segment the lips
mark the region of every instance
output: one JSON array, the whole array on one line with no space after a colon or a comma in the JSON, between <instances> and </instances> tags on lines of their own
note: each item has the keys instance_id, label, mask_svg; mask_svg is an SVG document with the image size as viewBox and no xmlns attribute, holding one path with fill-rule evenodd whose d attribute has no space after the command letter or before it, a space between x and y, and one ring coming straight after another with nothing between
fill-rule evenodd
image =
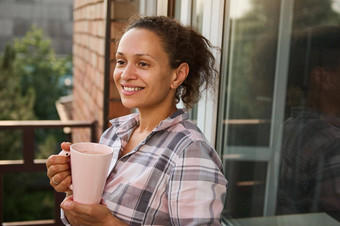
<instances>
[{"instance_id":1,"label":"lips","mask_svg":"<svg viewBox=\"0 0 340 226\"><path fill-rule=\"evenodd\" d=\"M136 92L141 90L145 88L141 87L134 87L122 86L122 88L124 91L131 92Z\"/></svg>"},{"instance_id":2,"label":"lips","mask_svg":"<svg viewBox=\"0 0 340 226\"><path fill-rule=\"evenodd\" d=\"M127 96L133 95L144 89L144 87L135 86L127 85L123 85L121 86L122 88L122 94L126 95Z\"/></svg>"}]
</instances>

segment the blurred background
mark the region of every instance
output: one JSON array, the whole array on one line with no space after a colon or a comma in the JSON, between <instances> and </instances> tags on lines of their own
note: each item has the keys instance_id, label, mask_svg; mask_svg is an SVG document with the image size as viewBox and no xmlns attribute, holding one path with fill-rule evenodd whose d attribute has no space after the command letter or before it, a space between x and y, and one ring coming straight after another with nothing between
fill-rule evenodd
<instances>
[{"instance_id":1,"label":"blurred background","mask_svg":"<svg viewBox=\"0 0 340 226\"><path fill-rule=\"evenodd\" d=\"M293 72L292 68L298 66L301 70L308 68L308 60L298 65L292 41L296 34L303 31L310 31L319 26L340 26L340 0L123 0L0 0L0 222L4 225L60 225L59 214L59 204L64 194L56 194L50 186L46 175L45 162L48 156L60 152L60 142L98 141L102 132L110 126L109 119L128 114L135 110L123 108L112 78L115 63L113 47L127 20L134 15L165 15L176 19L186 25L191 25L211 41L218 49L212 50L217 60L216 65L220 72L214 92L204 92L201 100L190 112L190 117L200 128L219 154L223 162L225 174L229 182L228 194L223 214L224 225L266 225L261 220L277 215L277 199L282 153L283 123L291 117L291 108L304 106L303 90L290 87L289 82ZM292 212L293 225L311 225L308 220L312 219L315 224L336 225L324 210L316 209L302 213L321 213L314 218L305 218L300 211ZM311 49L306 45L304 59L309 59ZM274 220L269 225L280 225L280 218L269 218ZM338 170L333 178L340 177Z\"/></svg>"}]
</instances>

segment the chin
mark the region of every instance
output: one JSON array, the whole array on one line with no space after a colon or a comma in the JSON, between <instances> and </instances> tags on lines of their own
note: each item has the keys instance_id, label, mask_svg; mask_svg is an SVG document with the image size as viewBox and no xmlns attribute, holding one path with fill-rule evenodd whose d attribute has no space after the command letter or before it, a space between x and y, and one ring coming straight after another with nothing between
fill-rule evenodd
<instances>
[{"instance_id":1,"label":"chin","mask_svg":"<svg viewBox=\"0 0 340 226\"><path fill-rule=\"evenodd\" d=\"M126 101L122 100L122 103L124 107L132 109L133 108L138 108L138 104L134 103L130 101Z\"/></svg>"}]
</instances>

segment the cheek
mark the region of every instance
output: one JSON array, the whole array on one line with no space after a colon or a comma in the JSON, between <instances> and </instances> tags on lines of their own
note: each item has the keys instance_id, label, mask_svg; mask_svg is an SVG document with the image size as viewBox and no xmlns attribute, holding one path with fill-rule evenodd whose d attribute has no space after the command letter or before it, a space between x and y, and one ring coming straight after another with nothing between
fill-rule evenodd
<instances>
[{"instance_id":1,"label":"cheek","mask_svg":"<svg viewBox=\"0 0 340 226\"><path fill-rule=\"evenodd\" d=\"M119 70L115 69L113 72L113 79L116 85L117 85L120 77L120 73Z\"/></svg>"}]
</instances>

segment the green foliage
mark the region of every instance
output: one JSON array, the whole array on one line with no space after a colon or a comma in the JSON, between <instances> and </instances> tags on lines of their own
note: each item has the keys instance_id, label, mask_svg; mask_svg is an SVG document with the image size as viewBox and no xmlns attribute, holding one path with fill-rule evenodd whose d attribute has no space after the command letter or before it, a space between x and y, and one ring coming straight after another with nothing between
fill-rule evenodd
<instances>
[{"instance_id":1,"label":"green foliage","mask_svg":"<svg viewBox=\"0 0 340 226\"><path fill-rule=\"evenodd\" d=\"M15 51L12 47L11 45L6 45L5 50L5 51L1 66L3 69L7 69L7 70L12 68L12 65L15 59Z\"/></svg>"},{"instance_id":2,"label":"green foliage","mask_svg":"<svg viewBox=\"0 0 340 226\"><path fill-rule=\"evenodd\" d=\"M50 40L43 36L43 31L35 26L33 26L22 39L16 39L13 45L8 45L0 59L0 120L39 120L58 119L58 115L55 107L55 101L61 96L70 92L65 87L61 81L62 77L66 75L71 75L71 57L57 57L54 51L51 47ZM4 205L3 213L4 221L19 221L45 219L52 219L54 203L52 190L45 172L40 173L12 173L4 175ZM61 141L66 139L61 129L57 130L36 130L34 143L37 149L35 152L35 158L46 158L60 149L59 145ZM0 133L0 160L11 160L22 159L22 132L18 130L2 130Z\"/></svg>"},{"instance_id":3,"label":"green foliage","mask_svg":"<svg viewBox=\"0 0 340 226\"><path fill-rule=\"evenodd\" d=\"M20 81L20 76L14 72L15 51L13 47L7 44L1 63L0 72L0 120L28 120L36 118L34 113L33 108L35 101L35 90L31 88L28 89L24 95L23 93ZM4 159L8 160L13 159L18 159L22 158L22 143L21 145L22 136L20 131L0 131L0 159Z\"/></svg>"},{"instance_id":4,"label":"green foliage","mask_svg":"<svg viewBox=\"0 0 340 226\"><path fill-rule=\"evenodd\" d=\"M17 221L21 221L43 219L53 219L53 211L54 205L52 188L45 185L50 183L49 181L45 173L13 173L5 174L4 179L5 186L4 187L4 197L3 204L6 208L3 209L4 221L6 222Z\"/></svg>"},{"instance_id":5,"label":"green foliage","mask_svg":"<svg viewBox=\"0 0 340 226\"><path fill-rule=\"evenodd\" d=\"M60 143L63 141L65 141L65 136L63 136L62 129L58 129L60 130L46 131L37 131L39 135L44 133L48 135L47 136L43 143L42 142L38 144L38 148L39 152L36 153L35 156L36 159L47 159L50 155L55 154L56 154L56 151L54 150L59 150L60 148Z\"/></svg>"},{"instance_id":6,"label":"green foliage","mask_svg":"<svg viewBox=\"0 0 340 226\"><path fill-rule=\"evenodd\" d=\"M0 120L27 120L38 119L42 120L53 119L58 119L58 115L55 106L55 101L61 96L67 94L68 91L60 81L63 76L71 74L71 61L70 57L57 57L51 46L50 40L44 36L42 30L33 25L23 38L15 40L14 45L7 45L4 53L1 59L0 76L0 116ZM0 134L0 159L17 159L23 157L20 152L21 144L21 135L19 131L16 131L10 136L2 132ZM52 149L46 149L50 147L52 137L59 137L63 135L58 131L49 131L49 133L37 132L35 137L38 148L37 155L43 156L47 157L47 153L55 152L56 146ZM59 138L55 138L57 141L62 140Z\"/></svg>"},{"instance_id":7,"label":"green foliage","mask_svg":"<svg viewBox=\"0 0 340 226\"><path fill-rule=\"evenodd\" d=\"M15 40L14 47L16 54L16 58L14 63L15 73L19 75L21 79L22 93L24 95L28 94L30 89L34 89L39 100L34 102L34 111L38 119L57 119L58 115L54 103L60 96L64 95L63 87L60 84L60 80L62 76L68 73L70 74L66 58L57 58L54 51L51 47L50 39L43 37L43 31L34 26L29 30L23 39Z\"/></svg>"},{"instance_id":8,"label":"green foliage","mask_svg":"<svg viewBox=\"0 0 340 226\"><path fill-rule=\"evenodd\" d=\"M23 94L23 90L20 81L20 76L16 73L14 69L15 55L15 51L13 47L7 44L4 55L2 59L2 67L0 70L0 120L24 120L35 119L33 108L35 101L35 90L31 87L26 90L25 94Z\"/></svg>"},{"instance_id":9,"label":"green foliage","mask_svg":"<svg viewBox=\"0 0 340 226\"><path fill-rule=\"evenodd\" d=\"M229 118L260 119L267 119L271 118L272 107L273 87L275 77L275 73L279 27L279 20L281 1L277 0L266 1L260 0L250 0L251 10L240 18L233 19L232 24L233 30L231 47L232 65L230 65L231 71L227 87L232 87L223 95L230 95L229 114ZM305 29L312 26L325 25L338 25L340 20L340 15L331 8L332 0L294 0L292 30L298 30Z\"/></svg>"}]
</instances>

